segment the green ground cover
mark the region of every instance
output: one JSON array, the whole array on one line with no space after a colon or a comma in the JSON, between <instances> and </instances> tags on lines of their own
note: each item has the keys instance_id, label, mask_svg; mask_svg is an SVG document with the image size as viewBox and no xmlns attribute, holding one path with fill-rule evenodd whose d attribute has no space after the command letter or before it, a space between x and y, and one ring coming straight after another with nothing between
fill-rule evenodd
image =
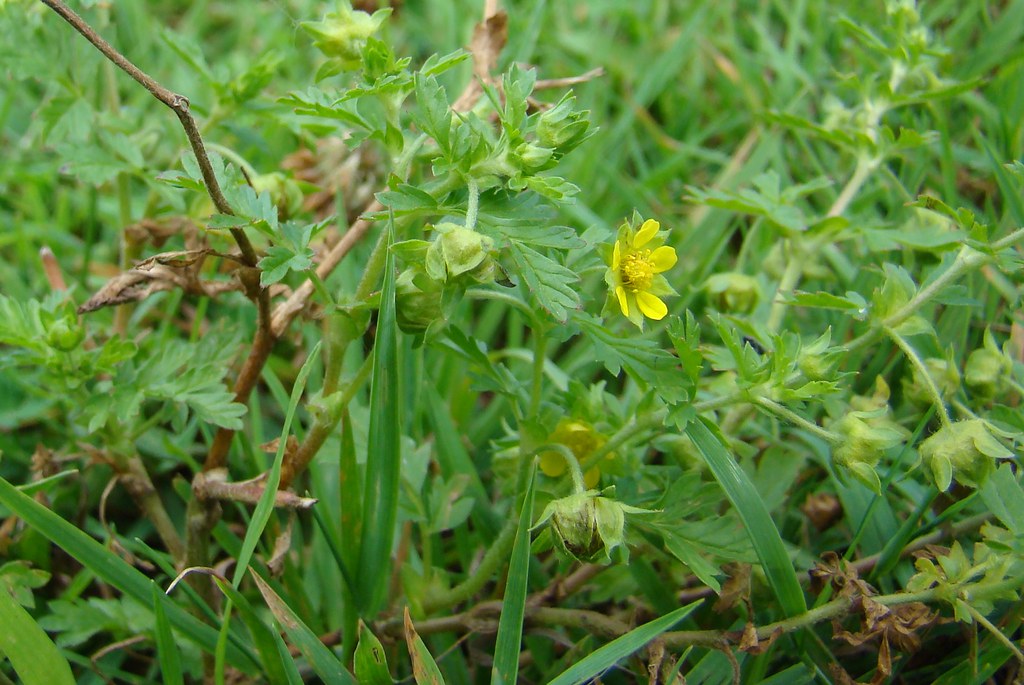
<instances>
[{"instance_id":1,"label":"green ground cover","mask_svg":"<svg viewBox=\"0 0 1024 685\"><path fill-rule=\"evenodd\" d=\"M1020 242L1024 241L1024 2L546 2L263 3L0 0L0 683L298 682L357 683L1004 683L1023 677L1024 497L1018 467L1024 385Z\"/></svg>"}]
</instances>

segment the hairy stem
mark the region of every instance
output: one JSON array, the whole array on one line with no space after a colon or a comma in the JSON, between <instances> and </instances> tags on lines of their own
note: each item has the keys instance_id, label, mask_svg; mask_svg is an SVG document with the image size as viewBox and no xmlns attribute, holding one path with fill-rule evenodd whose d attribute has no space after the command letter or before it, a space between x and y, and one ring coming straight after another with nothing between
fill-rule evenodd
<instances>
[{"instance_id":1,"label":"hairy stem","mask_svg":"<svg viewBox=\"0 0 1024 685\"><path fill-rule=\"evenodd\" d=\"M450 607L467 600L480 591L502 565L507 563L518 525L516 519L510 519L503 528L491 546L485 553L476 571L461 583L447 590L425 597L423 603L423 608L426 614L445 608Z\"/></svg>"},{"instance_id":2,"label":"hairy stem","mask_svg":"<svg viewBox=\"0 0 1024 685\"><path fill-rule=\"evenodd\" d=\"M801 416L784 406L766 397L756 397L754 403L769 413L804 429L832 444L838 444L843 441L840 436L820 426Z\"/></svg>"},{"instance_id":3,"label":"hairy stem","mask_svg":"<svg viewBox=\"0 0 1024 685\"><path fill-rule=\"evenodd\" d=\"M894 329L886 327L885 331L916 369L924 382L927 390L938 413L941 423L945 426L951 425L952 421L947 407L939 389L927 367L915 349Z\"/></svg>"}]
</instances>

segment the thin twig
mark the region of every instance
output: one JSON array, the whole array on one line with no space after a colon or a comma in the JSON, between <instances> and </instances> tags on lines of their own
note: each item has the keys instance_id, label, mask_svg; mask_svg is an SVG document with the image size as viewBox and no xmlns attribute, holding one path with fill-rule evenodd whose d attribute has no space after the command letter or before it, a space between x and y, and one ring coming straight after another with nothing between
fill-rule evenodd
<instances>
[{"instance_id":1,"label":"thin twig","mask_svg":"<svg viewBox=\"0 0 1024 685\"><path fill-rule=\"evenodd\" d=\"M60 0L41 0L83 36L108 59L140 84L158 100L171 109L181 122L203 176L208 193L218 211L223 214L234 214L220 187L206 151L200 132L190 112L190 104L187 97L170 91L136 66L98 34L87 22ZM253 268L256 264L258 257L247 235L239 228L232 228L231 234L241 250L245 263Z\"/></svg>"},{"instance_id":2,"label":"thin twig","mask_svg":"<svg viewBox=\"0 0 1024 685\"><path fill-rule=\"evenodd\" d=\"M569 77L550 79L540 79L535 82L534 86L534 90L555 89L565 88L570 86L588 82L604 75L605 71L601 66L579 75Z\"/></svg>"},{"instance_id":3,"label":"thin twig","mask_svg":"<svg viewBox=\"0 0 1024 685\"><path fill-rule=\"evenodd\" d=\"M201 499L216 499L234 501L252 504L258 503L265 492L265 480L262 476L254 479L240 482L226 482L226 470L219 470L211 472L199 472L193 481L192 487L194 495ZM275 494L274 506L284 508L308 509L319 501L314 498L302 497L285 490L278 490Z\"/></svg>"}]
</instances>

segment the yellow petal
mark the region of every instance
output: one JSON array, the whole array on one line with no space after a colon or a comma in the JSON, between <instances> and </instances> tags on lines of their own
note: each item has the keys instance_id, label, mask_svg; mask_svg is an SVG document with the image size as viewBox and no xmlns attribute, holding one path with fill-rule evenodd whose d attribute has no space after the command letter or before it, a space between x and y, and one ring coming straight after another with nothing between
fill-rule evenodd
<instances>
[{"instance_id":1,"label":"yellow petal","mask_svg":"<svg viewBox=\"0 0 1024 685\"><path fill-rule=\"evenodd\" d=\"M552 451L545 451L540 456L540 461L539 465L542 472L549 477L557 477L563 474L566 470L565 457L558 452Z\"/></svg>"},{"instance_id":2,"label":"yellow petal","mask_svg":"<svg viewBox=\"0 0 1024 685\"><path fill-rule=\"evenodd\" d=\"M649 258L656 274L667 270L673 267L677 261L677 255L674 248L667 246L663 246L654 250L651 254Z\"/></svg>"},{"instance_id":3,"label":"yellow petal","mask_svg":"<svg viewBox=\"0 0 1024 685\"><path fill-rule=\"evenodd\" d=\"M644 291L638 291L636 294L637 304L640 311L644 316L653 320L661 320L668 313L667 306L658 297Z\"/></svg>"},{"instance_id":4,"label":"yellow petal","mask_svg":"<svg viewBox=\"0 0 1024 685\"><path fill-rule=\"evenodd\" d=\"M633 247L641 247L655 237L660 228L660 224L656 220L648 219L643 224L633 239Z\"/></svg>"},{"instance_id":5,"label":"yellow petal","mask_svg":"<svg viewBox=\"0 0 1024 685\"><path fill-rule=\"evenodd\" d=\"M611 267L613 270L617 271L619 267L620 263L621 255L620 242L616 239L613 250L613 255Z\"/></svg>"},{"instance_id":6,"label":"yellow petal","mask_svg":"<svg viewBox=\"0 0 1024 685\"><path fill-rule=\"evenodd\" d=\"M600 469L595 466L588 470L584 475L584 482L587 488L590 489L596 488L599 482L601 474Z\"/></svg>"},{"instance_id":7,"label":"yellow petal","mask_svg":"<svg viewBox=\"0 0 1024 685\"><path fill-rule=\"evenodd\" d=\"M615 290L615 294L618 300L620 308L623 314L628 317L629 315L629 311L627 295L624 287L618 286Z\"/></svg>"}]
</instances>

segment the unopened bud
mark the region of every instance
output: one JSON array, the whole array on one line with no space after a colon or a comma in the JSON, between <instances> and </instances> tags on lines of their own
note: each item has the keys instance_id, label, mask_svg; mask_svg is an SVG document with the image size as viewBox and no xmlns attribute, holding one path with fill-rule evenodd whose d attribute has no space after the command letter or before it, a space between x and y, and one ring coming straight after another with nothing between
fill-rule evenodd
<instances>
[{"instance_id":1,"label":"unopened bud","mask_svg":"<svg viewBox=\"0 0 1024 685\"><path fill-rule=\"evenodd\" d=\"M947 490L953 480L971 487L981 487L994 470L996 459L1013 458L1013 453L994 437L987 424L982 419L969 419L945 425L921 444L919 450L920 456L930 471L938 489Z\"/></svg>"},{"instance_id":2,"label":"unopened bud","mask_svg":"<svg viewBox=\"0 0 1024 685\"><path fill-rule=\"evenodd\" d=\"M435 280L447 282L463 274L468 274L472 280L481 283L493 280L494 267L490 252L493 246L493 240L475 231L456 224L442 223L434 226L436 235L426 253L425 264L426 273Z\"/></svg>"},{"instance_id":3,"label":"unopened bud","mask_svg":"<svg viewBox=\"0 0 1024 685\"><path fill-rule=\"evenodd\" d=\"M757 305L760 299L760 289L757 279L745 274L734 272L714 274L705 282L704 289L707 293L711 304L719 311L727 313L744 314L750 313Z\"/></svg>"}]
</instances>

